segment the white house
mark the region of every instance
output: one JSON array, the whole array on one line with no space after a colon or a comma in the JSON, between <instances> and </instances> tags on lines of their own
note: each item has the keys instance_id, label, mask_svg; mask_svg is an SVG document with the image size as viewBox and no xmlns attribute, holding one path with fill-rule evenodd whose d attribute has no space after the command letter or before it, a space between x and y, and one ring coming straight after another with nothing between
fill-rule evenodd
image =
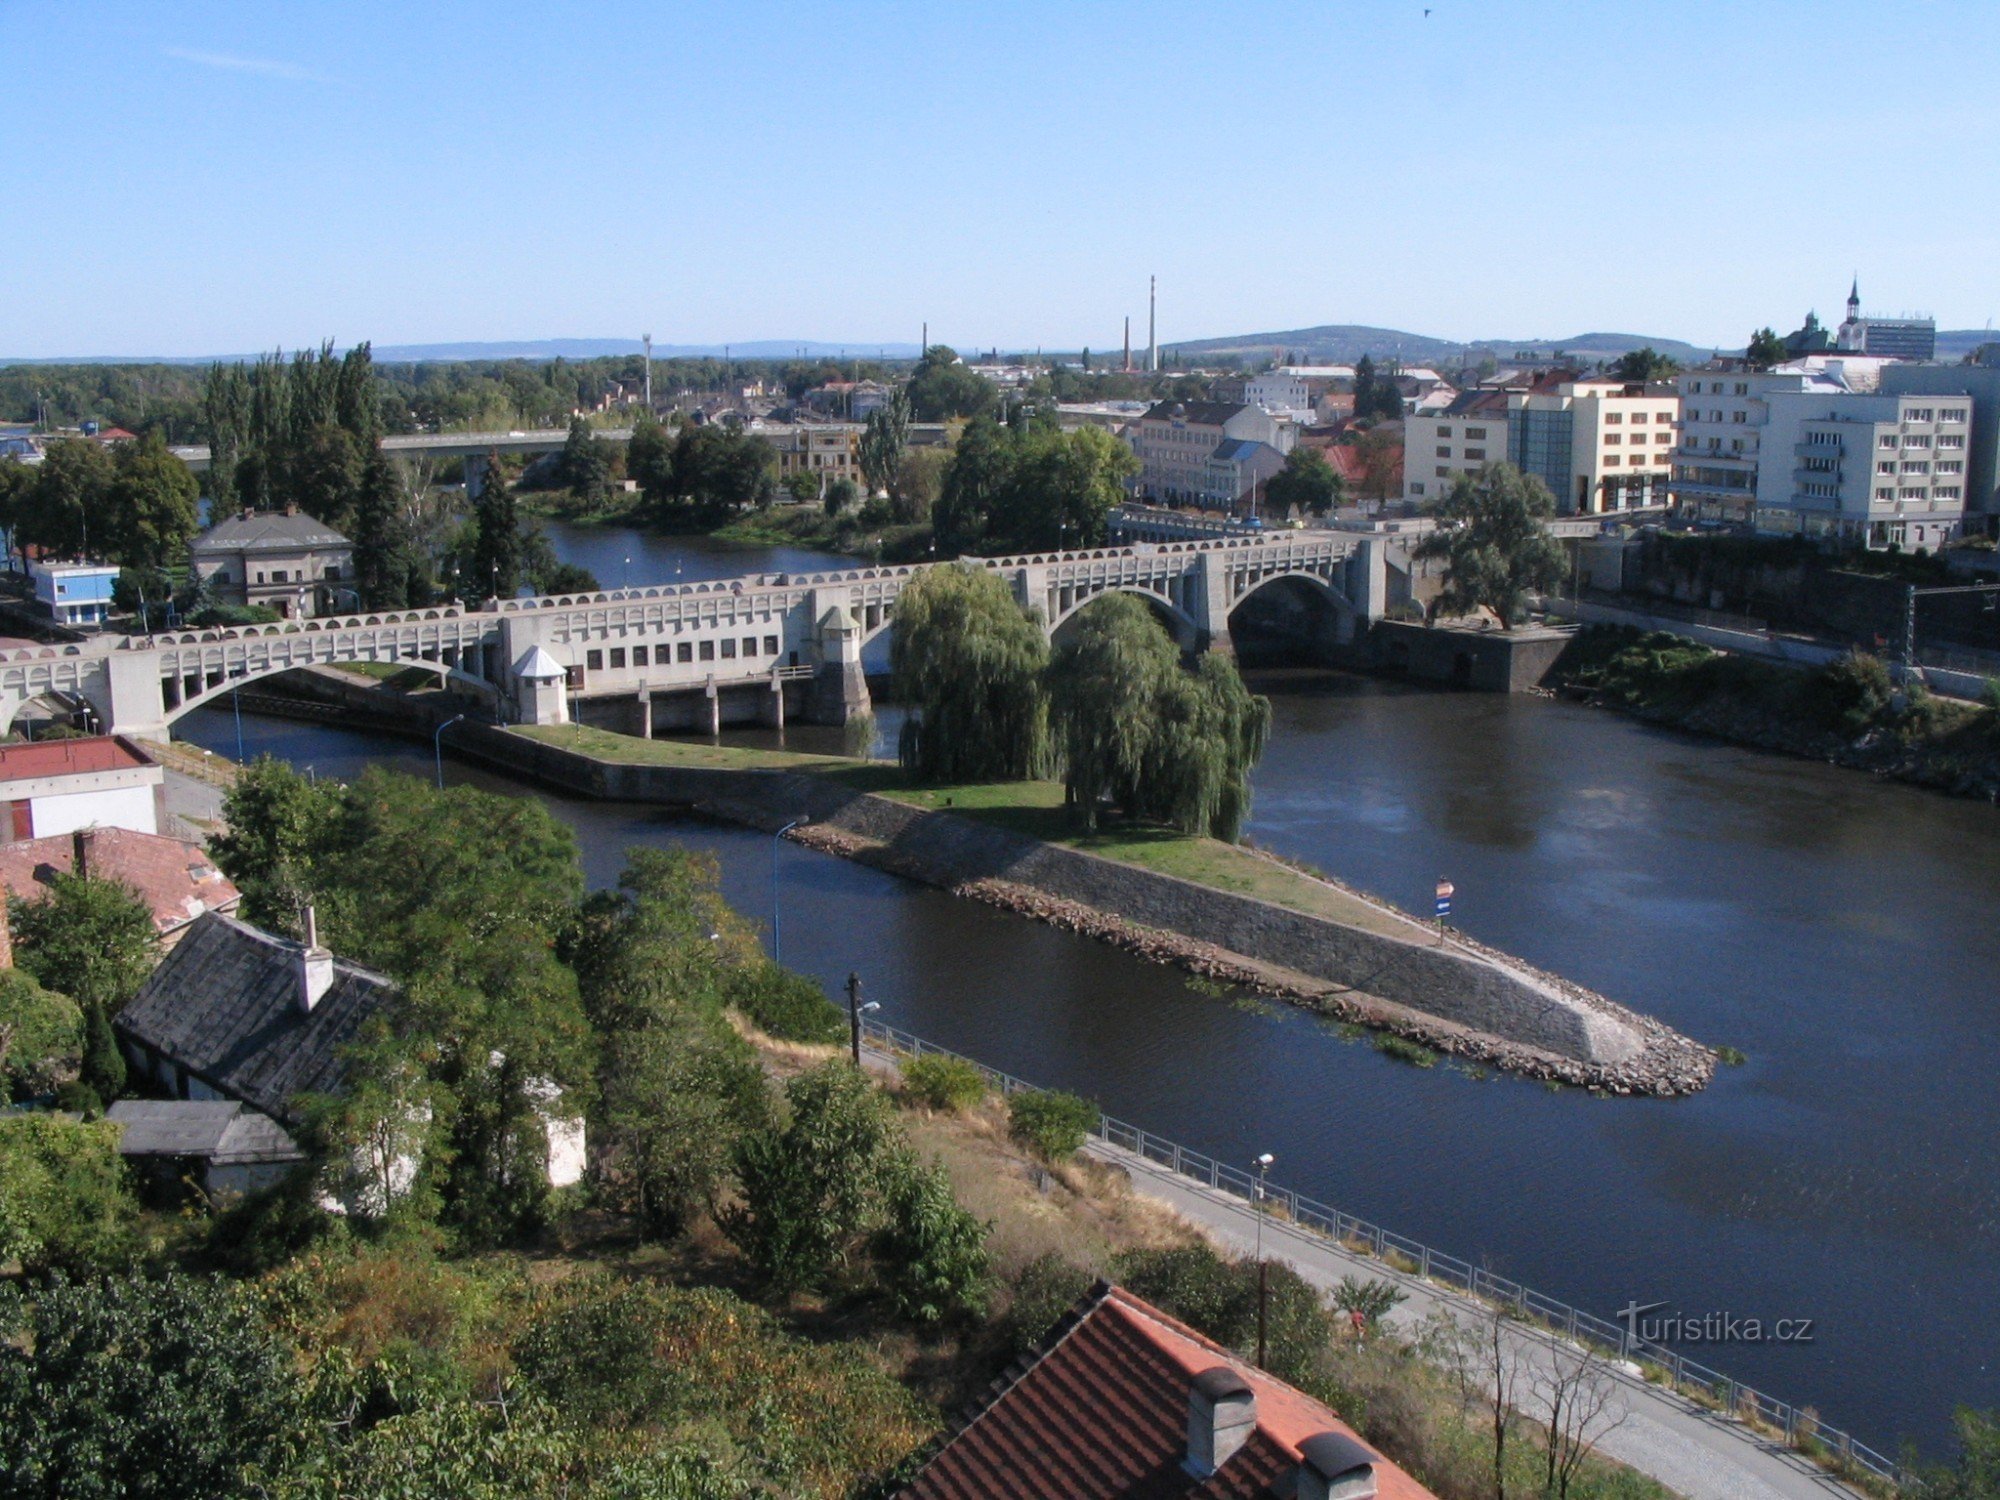
<instances>
[{"instance_id":1,"label":"white house","mask_svg":"<svg viewBox=\"0 0 2000 1500\"><path fill-rule=\"evenodd\" d=\"M150 835L160 832L165 796L164 769L134 741L119 735L0 746L0 842L43 838L85 828L119 828Z\"/></svg>"}]
</instances>

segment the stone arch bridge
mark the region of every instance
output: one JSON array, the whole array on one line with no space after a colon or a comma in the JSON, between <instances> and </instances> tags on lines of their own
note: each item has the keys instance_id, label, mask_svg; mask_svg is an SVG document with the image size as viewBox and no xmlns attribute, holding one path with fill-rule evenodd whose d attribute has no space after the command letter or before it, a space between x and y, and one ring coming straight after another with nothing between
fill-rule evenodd
<instances>
[{"instance_id":1,"label":"stone arch bridge","mask_svg":"<svg viewBox=\"0 0 2000 1500\"><path fill-rule=\"evenodd\" d=\"M719 723L723 699L756 695L781 724L788 704L815 722L840 723L869 708L861 648L890 625L901 589L927 566L973 566L994 571L1055 633L1091 598L1115 590L1148 599L1188 650L1229 650L1228 616L1244 600L1277 580L1295 580L1330 604L1342 639L1383 612L1384 541L1367 535L1319 531L1128 545L994 559L737 578L569 595L106 639L0 651L0 734L30 699L52 694L90 705L104 731L163 739L179 716L266 676L303 667L349 662L392 662L418 667L487 697L502 721L560 723L600 699L635 702L641 732L651 733L655 701L693 704L691 723Z\"/></svg>"}]
</instances>

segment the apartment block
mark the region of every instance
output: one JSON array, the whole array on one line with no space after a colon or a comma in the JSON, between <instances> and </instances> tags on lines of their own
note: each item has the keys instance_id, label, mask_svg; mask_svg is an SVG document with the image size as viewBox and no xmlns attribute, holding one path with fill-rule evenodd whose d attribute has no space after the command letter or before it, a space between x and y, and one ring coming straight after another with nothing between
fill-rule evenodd
<instances>
[{"instance_id":1,"label":"apartment block","mask_svg":"<svg viewBox=\"0 0 2000 1500\"><path fill-rule=\"evenodd\" d=\"M1549 486L1561 514L1606 514L1666 507L1681 399L1673 388L1621 383L1617 381L1569 379L1508 392L1508 459L1523 471L1537 475Z\"/></svg>"},{"instance_id":2,"label":"apartment block","mask_svg":"<svg viewBox=\"0 0 2000 1500\"><path fill-rule=\"evenodd\" d=\"M1458 473L1475 473L1489 463L1508 459L1510 426L1508 392L1489 390L1461 393L1442 411L1405 417L1404 500L1418 504L1433 502L1445 494Z\"/></svg>"},{"instance_id":3,"label":"apartment block","mask_svg":"<svg viewBox=\"0 0 2000 1500\"><path fill-rule=\"evenodd\" d=\"M1161 401L1147 410L1126 432L1141 468L1134 487L1141 498L1163 503L1216 508L1232 508L1279 468L1295 442L1295 428L1261 407L1250 403Z\"/></svg>"},{"instance_id":4,"label":"apartment block","mask_svg":"<svg viewBox=\"0 0 2000 1500\"><path fill-rule=\"evenodd\" d=\"M1958 535L1963 523L1972 432L1972 398L1961 390L1955 394L1772 393L1768 398L1769 419L1761 446L1753 522L1760 533L1801 535L1870 546L1934 549Z\"/></svg>"}]
</instances>

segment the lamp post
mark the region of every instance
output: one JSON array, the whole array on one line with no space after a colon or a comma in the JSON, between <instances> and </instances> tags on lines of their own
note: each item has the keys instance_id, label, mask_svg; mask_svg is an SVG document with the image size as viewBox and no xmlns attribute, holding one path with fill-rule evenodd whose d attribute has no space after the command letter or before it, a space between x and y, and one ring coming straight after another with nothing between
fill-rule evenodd
<instances>
[{"instance_id":1,"label":"lamp post","mask_svg":"<svg viewBox=\"0 0 2000 1500\"><path fill-rule=\"evenodd\" d=\"M1256 1160L1258 1171L1255 1212L1257 1216L1256 1249L1258 1280L1257 1364L1260 1369L1266 1366L1267 1343L1267 1267L1262 1248L1267 1173L1275 1158L1269 1152L1260 1155Z\"/></svg>"},{"instance_id":2,"label":"lamp post","mask_svg":"<svg viewBox=\"0 0 2000 1500\"><path fill-rule=\"evenodd\" d=\"M780 846L785 835L797 827L810 822L809 818L800 818L787 823L774 833L771 853L770 870L771 897L773 920L773 963L781 963L781 916L778 879Z\"/></svg>"},{"instance_id":3,"label":"lamp post","mask_svg":"<svg viewBox=\"0 0 2000 1500\"><path fill-rule=\"evenodd\" d=\"M232 688L232 702L234 714L237 753L236 760L239 767L243 764L245 756L240 704L240 687Z\"/></svg>"},{"instance_id":4,"label":"lamp post","mask_svg":"<svg viewBox=\"0 0 2000 1500\"><path fill-rule=\"evenodd\" d=\"M441 792L444 788L441 749L441 738L444 731L465 718L466 714L460 713L438 725L434 733L434 752L436 771L436 786Z\"/></svg>"},{"instance_id":5,"label":"lamp post","mask_svg":"<svg viewBox=\"0 0 2000 1500\"><path fill-rule=\"evenodd\" d=\"M846 986L850 1019L851 1054L853 1066L858 1070L861 1065L861 1017L880 1009L879 1002L862 1003L860 999L861 983L856 973L850 972Z\"/></svg>"}]
</instances>

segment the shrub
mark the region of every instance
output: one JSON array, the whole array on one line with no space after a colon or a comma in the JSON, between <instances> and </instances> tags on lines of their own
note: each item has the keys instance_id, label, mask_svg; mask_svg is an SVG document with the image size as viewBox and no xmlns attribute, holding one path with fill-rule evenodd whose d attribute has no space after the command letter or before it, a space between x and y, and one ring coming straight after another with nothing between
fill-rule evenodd
<instances>
[{"instance_id":1,"label":"shrub","mask_svg":"<svg viewBox=\"0 0 2000 1500\"><path fill-rule=\"evenodd\" d=\"M2000 713L2000 677L1985 678L1979 698L1980 705Z\"/></svg>"},{"instance_id":2,"label":"shrub","mask_svg":"<svg viewBox=\"0 0 2000 1500\"><path fill-rule=\"evenodd\" d=\"M1437 1061L1437 1054L1429 1048L1403 1037L1388 1033L1379 1033L1373 1039L1373 1046L1384 1056L1421 1068L1432 1068Z\"/></svg>"},{"instance_id":3,"label":"shrub","mask_svg":"<svg viewBox=\"0 0 2000 1500\"><path fill-rule=\"evenodd\" d=\"M1079 1150L1102 1118L1097 1104L1068 1092L1031 1090L1013 1095L1009 1101L1010 1135L1050 1162L1068 1159Z\"/></svg>"},{"instance_id":4,"label":"shrub","mask_svg":"<svg viewBox=\"0 0 2000 1500\"><path fill-rule=\"evenodd\" d=\"M961 1316L983 1316L987 1305L989 1260L985 1244L987 1226L957 1203L944 1168L904 1155L887 1169L884 1202L887 1221L874 1240L880 1279L895 1312L918 1324L935 1324Z\"/></svg>"},{"instance_id":5,"label":"shrub","mask_svg":"<svg viewBox=\"0 0 2000 1500\"><path fill-rule=\"evenodd\" d=\"M1259 1269L1253 1260L1229 1260L1205 1242L1170 1249L1131 1251L1114 1261L1114 1271L1129 1290L1213 1338L1243 1353L1254 1352L1257 1337ZM1264 1268L1267 1355L1265 1368L1294 1385L1309 1380L1321 1363L1332 1334L1332 1323L1315 1290L1298 1273L1282 1262L1268 1261Z\"/></svg>"},{"instance_id":6,"label":"shrub","mask_svg":"<svg viewBox=\"0 0 2000 1500\"><path fill-rule=\"evenodd\" d=\"M969 1109L984 1097L987 1087L984 1075L976 1065L964 1059L933 1054L911 1059L901 1068L903 1091L912 1099L933 1110L959 1112Z\"/></svg>"},{"instance_id":7,"label":"shrub","mask_svg":"<svg viewBox=\"0 0 2000 1500\"><path fill-rule=\"evenodd\" d=\"M1351 1316L1358 1313L1363 1326L1370 1331L1396 1306L1406 1300L1405 1294L1392 1283L1376 1279L1361 1279L1351 1276L1343 1276L1332 1296L1333 1307Z\"/></svg>"},{"instance_id":8,"label":"shrub","mask_svg":"<svg viewBox=\"0 0 2000 1500\"><path fill-rule=\"evenodd\" d=\"M768 961L733 969L725 982L725 999L747 1019L773 1037L787 1041L828 1044L846 1040L849 1022L814 980Z\"/></svg>"},{"instance_id":9,"label":"shrub","mask_svg":"<svg viewBox=\"0 0 2000 1500\"><path fill-rule=\"evenodd\" d=\"M30 1271L52 1268L86 1269L117 1264L127 1256L134 1209L117 1149L119 1128L107 1122L80 1123L41 1113L0 1114L0 1262L17 1260Z\"/></svg>"},{"instance_id":10,"label":"shrub","mask_svg":"<svg viewBox=\"0 0 2000 1500\"><path fill-rule=\"evenodd\" d=\"M1037 1346L1060 1317L1089 1290L1094 1280L1093 1273L1052 1251L1036 1258L1023 1268L1015 1284L1005 1326L1009 1347L1016 1353L1025 1353Z\"/></svg>"},{"instance_id":11,"label":"shrub","mask_svg":"<svg viewBox=\"0 0 2000 1500\"><path fill-rule=\"evenodd\" d=\"M1852 735L1863 732L1887 709L1895 690L1887 667L1879 657L1859 652L1851 652L1813 673L1808 681L1808 694L1818 712L1834 727Z\"/></svg>"}]
</instances>

